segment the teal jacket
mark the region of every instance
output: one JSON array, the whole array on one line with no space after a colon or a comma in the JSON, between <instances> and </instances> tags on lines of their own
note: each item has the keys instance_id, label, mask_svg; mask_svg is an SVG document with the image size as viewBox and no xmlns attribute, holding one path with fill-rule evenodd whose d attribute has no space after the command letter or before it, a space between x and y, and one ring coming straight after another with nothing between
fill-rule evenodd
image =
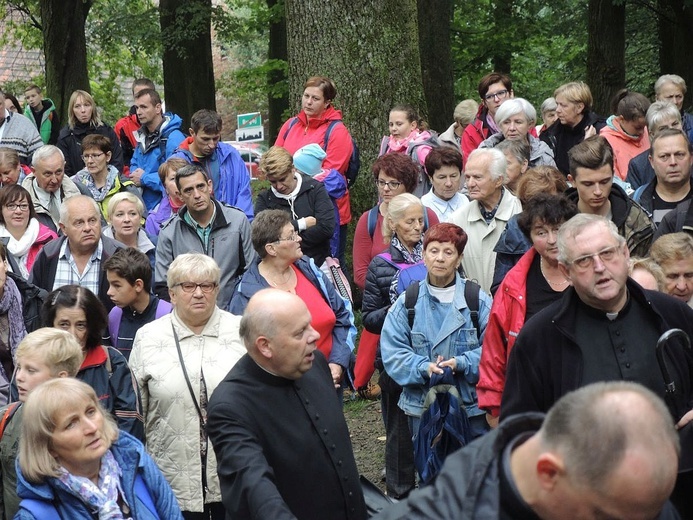
<instances>
[{"instance_id":1,"label":"teal jacket","mask_svg":"<svg viewBox=\"0 0 693 520\"><path fill-rule=\"evenodd\" d=\"M58 138L60 127L57 113L54 102L48 98L42 100L43 106L43 110L41 113L41 121L39 125L36 125L42 140L44 144L55 144ZM24 111L24 115L33 123L36 124L36 120L32 111L31 107L27 104Z\"/></svg>"}]
</instances>

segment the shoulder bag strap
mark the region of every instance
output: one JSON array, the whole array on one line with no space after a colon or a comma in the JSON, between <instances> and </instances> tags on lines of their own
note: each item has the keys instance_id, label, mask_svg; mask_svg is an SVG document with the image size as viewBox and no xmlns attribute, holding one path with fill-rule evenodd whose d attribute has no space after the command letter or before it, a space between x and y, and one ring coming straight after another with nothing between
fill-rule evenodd
<instances>
[{"instance_id":1,"label":"shoulder bag strap","mask_svg":"<svg viewBox=\"0 0 693 520\"><path fill-rule=\"evenodd\" d=\"M205 426L206 424L199 404L193 390L187 371L184 361L178 337L174 327L173 322L171 325L174 339L176 346L179 359L182 371L191 396L192 400L194 404L202 425Z\"/></svg>"}]
</instances>

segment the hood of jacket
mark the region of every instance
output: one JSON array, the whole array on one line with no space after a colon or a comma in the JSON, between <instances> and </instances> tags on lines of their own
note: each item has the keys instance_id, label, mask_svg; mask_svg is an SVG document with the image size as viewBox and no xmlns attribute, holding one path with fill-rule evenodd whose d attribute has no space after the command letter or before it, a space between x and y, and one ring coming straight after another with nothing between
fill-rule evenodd
<instances>
[{"instance_id":1,"label":"hood of jacket","mask_svg":"<svg viewBox=\"0 0 693 520\"><path fill-rule=\"evenodd\" d=\"M297 116L303 125L312 128L316 128L335 120L342 120L342 113L331 105L325 109L325 110L320 117L313 117L309 119L303 110L300 111Z\"/></svg>"}]
</instances>

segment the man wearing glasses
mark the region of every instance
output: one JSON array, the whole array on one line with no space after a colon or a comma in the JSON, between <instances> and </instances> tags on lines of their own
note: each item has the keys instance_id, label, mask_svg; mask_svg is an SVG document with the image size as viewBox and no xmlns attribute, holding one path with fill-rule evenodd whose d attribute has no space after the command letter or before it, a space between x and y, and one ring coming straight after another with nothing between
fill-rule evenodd
<instances>
[{"instance_id":1,"label":"man wearing glasses","mask_svg":"<svg viewBox=\"0 0 693 520\"><path fill-rule=\"evenodd\" d=\"M509 359L506 383L501 405L501 421L513 414L531 411L545 412L565 393L593 382L623 380L639 382L664 398L663 378L658 366L655 347L660 334L672 328L680 328L693 337L693 311L685 303L662 293L645 290L628 277L629 252L625 241L611 221L596 215L578 214L560 228L558 239L560 269L572 284L559 300L530 319L521 330ZM675 396L679 410L689 410L678 422L679 429L693 418L693 413L690 409L693 356L677 344L668 349L669 365L678 369L673 374L678 392Z\"/></svg>"},{"instance_id":2,"label":"man wearing glasses","mask_svg":"<svg viewBox=\"0 0 693 520\"><path fill-rule=\"evenodd\" d=\"M174 217L169 220L161 230L156 249L155 274L155 292L162 299L169 301L169 290L167 286L167 272L172 261L180 254L195 252L202 253L214 259L221 269L221 280L217 296L217 305L221 308L226 308L240 277L248 266L255 260L255 252L252 246L249 221L243 211L219 202L213 198L212 182L201 165L192 164L177 171L175 180L182 200L185 204Z\"/></svg>"}]
</instances>

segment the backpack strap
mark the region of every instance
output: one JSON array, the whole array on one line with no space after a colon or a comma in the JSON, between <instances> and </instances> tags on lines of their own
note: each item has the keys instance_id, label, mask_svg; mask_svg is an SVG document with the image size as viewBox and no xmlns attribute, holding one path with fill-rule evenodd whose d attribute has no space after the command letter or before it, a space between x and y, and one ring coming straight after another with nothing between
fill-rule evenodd
<instances>
[{"instance_id":1,"label":"backpack strap","mask_svg":"<svg viewBox=\"0 0 693 520\"><path fill-rule=\"evenodd\" d=\"M644 184L640 186L639 186L632 195L632 200L640 204L640 200L643 193L647 185L648 184Z\"/></svg>"},{"instance_id":2,"label":"backpack strap","mask_svg":"<svg viewBox=\"0 0 693 520\"><path fill-rule=\"evenodd\" d=\"M288 127L283 136L283 140L285 141L292 128L297 124L299 120L298 117L293 117Z\"/></svg>"},{"instance_id":3,"label":"backpack strap","mask_svg":"<svg viewBox=\"0 0 693 520\"><path fill-rule=\"evenodd\" d=\"M56 508L51 501L40 500L36 499L22 499L19 505L19 508L29 512L35 519L46 520L60 520L60 516Z\"/></svg>"},{"instance_id":4,"label":"backpack strap","mask_svg":"<svg viewBox=\"0 0 693 520\"><path fill-rule=\"evenodd\" d=\"M379 205L377 205L369 210L367 222L368 226L368 232L371 239L373 239L374 234L377 223L377 220L379 212Z\"/></svg>"},{"instance_id":5,"label":"backpack strap","mask_svg":"<svg viewBox=\"0 0 693 520\"><path fill-rule=\"evenodd\" d=\"M155 319L158 319L170 313L172 309L172 307L170 303L162 299L159 299L155 313Z\"/></svg>"},{"instance_id":6,"label":"backpack strap","mask_svg":"<svg viewBox=\"0 0 693 520\"><path fill-rule=\"evenodd\" d=\"M415 312L415 305L418 298L420 286L419 282L416 282L409 285L405 291L405 299L404 303L407 310L407 316L409 327L411 330L414 324Z\"/></svg>"},{"instance_id":7,"label":"backpack strap","mask_svg":"<svg viewBox=\"0 0 693 520\"><path fill-rule=\"evenodd\" d=\"M134 488L134 494L144 505L152 514L156 518L160 518L159 516L151 495L142 477L139 472L135 475Z\"/></svg>"},{"instance_id":8,"label":"backpack strap","mask_svg":"<svg viewBox=\"0 0 693 520\"><path fill-rule=\"evenodd\" d=\"M22 402L18 401L13 403L9 404L3 415L2 419L0 421L0 439L2 439L6 427L18 409L21 403Z\"/></svg>"},{"instance_id":9,"label":"backpack strap","mask_svg":"<svg viewBox=\"0 0 693 520\"><path fill-rule=\"evenodd\" d=\"M479 305L479 298L480 286L476 283L468 279L465 281L464 296L471 315L472 323L476 330L478 339L480 339L479 312L478 313Z\"/></svg>"},{"instance_id":10,"label":"backpack strap","mask_svg":"<svg viewBox=\"0 0 693 520\"><path fill-rule=\"evenodd\" d=\"M327 149L330 136L333 129L335 125L342 122L342 120L332 120L329 124L324 137L323 146L323 151L327 152Z\"/></svg>"},{"instance_id":11,"label":"backpack strap","mask_svg":"<svg viewBox=\"0 0 693 520\"><path fill-rule=\"evenodd\" d=\"M111 340L112 345L117 348L118 337L120 324L122 319L123 312L121 308L115 305L109 313L108 318L108 328Z\"/></svg>"}]
</instances>

